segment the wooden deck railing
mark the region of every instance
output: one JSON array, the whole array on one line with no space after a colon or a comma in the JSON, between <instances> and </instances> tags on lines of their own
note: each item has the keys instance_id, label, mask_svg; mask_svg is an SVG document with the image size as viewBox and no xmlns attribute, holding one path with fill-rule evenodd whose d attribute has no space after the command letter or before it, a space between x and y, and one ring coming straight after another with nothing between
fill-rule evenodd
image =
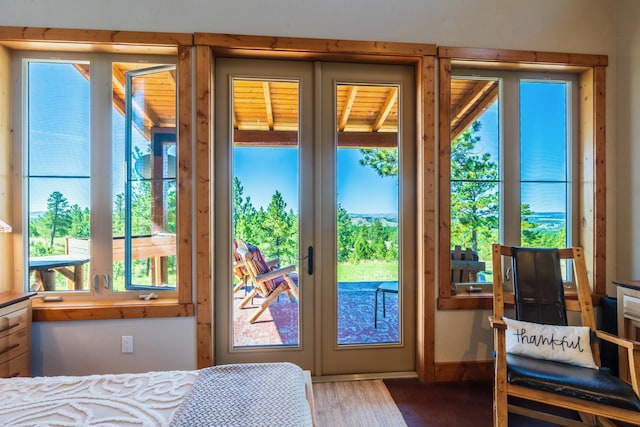
<instances>
[{"instance_id":1,"label":"wooden deck railing","mask_svg":"<svg viewBox=\"0 0 640 427\"><path fill-rule=\"evenodd\" d=\"M166 257L171 256L176 254L176 243L175 234L158 234L160 235L138 236L131 237L131 255L132 259L151 259L152 285L160 285L167 282L168 277ZM77 238L67 237L65 240L65 250L67 254L74 255L90 255L90 240L87 238ZM124 261L124 238L120 237L115 237L112 244L113 262L120 262Z\"/></svg>"}]
</instances>

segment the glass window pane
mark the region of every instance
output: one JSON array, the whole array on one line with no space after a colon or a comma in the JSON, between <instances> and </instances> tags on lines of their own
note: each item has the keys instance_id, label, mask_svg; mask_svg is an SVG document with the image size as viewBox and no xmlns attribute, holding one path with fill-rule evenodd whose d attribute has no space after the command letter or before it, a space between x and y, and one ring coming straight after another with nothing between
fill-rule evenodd
<instances>
[{"instance_id":1,"label":"glass window pane","mask_svg":"<svg viewBox=\"0 0 640 427\"><path fill-rule=\"evenodd\" d=\"M233 348L241 348L272 346L277 347L298 346L300 342L300 323L298 283L298 250L299 180L299 81L248 79L233 79L233 150L232 154L233 180L233 242L229 242L234 258L233 309ZM260 275L271 274L274 280L261 280Z\"/></svg>"},{"instance_id":2,"label":"glass window pane","mask_svg":"<svg viewBox=\"0 0 640 427\"><path fill-rule=\"evenodd\" d=\"M130 289L175 289L177 276L176 265L176 116L176 65L113 63L113 83L112 125L113 133L113 216L112 221L113 247L113 291Z\"/></svg>"},{"instance_id":3,"label":"glass window pane","mask_svg":"<svg viewBox=\"0 0 640 427\"><path fill-rule=\"evenodd\" d=\"M87 275L89 256L88 240L90 236L90 192L89 177L90 171L89 66L85 63L39 62L29 61L27 70L28 90L27 100L28 196L28 227L29 285L32 290L51 291L88 290Z\"/></svg>"},{"instance_id":4,"label":"glass window pane","mask_svg":"<svg viewBox=\"0 0 640 427\"><path fill-rule=\"evenodd\" d=\"M500 163L499 80L493 79L452 78L451 132L452 136L451 148L450 181L451 189L450 204L451 282L455 284L454 292L467 291L470 283L492 282L491 253L491 244L499 241L500 184Z\"/></svg>"},{"instance_id":5,"label":"glass window pane","mask_svg":"<svg viewBox=\"0 0 640 427\"><path fill-rule=\"evenodd\" d=\"M400 339L400 317L401 285L399 281L399 218L398 103L396 86L337 84L336 89L337 157L337 279L338 345L349 345L385 343L398 343ZM377 112L386 110L388 114L383 120Z\"/></svg>"},{"instance_id":6,"label":"glass window pane","mask_svg":"<svg viewBox=\"0 0 640 427\"><path fill-rule=\"evenodd\" d=\"M547 247L567 247L568 206L567 158L568 154L568 133L569 125L567 104L569 88L567 82L537 81L521 81L520 86L521 186L521 244L526 246Z\"/></svg>"},{"instance_id":7,"label":"glass window pane","mask_svg":"<svg viewBox=\"0 0 640 427\"><path fill-rule=\"evenodd\" d=\"M521 81L520 86L520 113L521 161L521 181L566 181L567 175L567 82L543 82Z\"/></svg>"},{"instance_id":8,"label":"glass window pane","mask_svg":"<svg viewBox=\"0 0 640 427\"><path fill-rule=\"evenodd\" d=\"M567 198L567 185L563 183L522 183L521 188L522 206L521 229L521 245L532 247L567 247L567 225L568 221Z\"/></svg>"}]
</instances>

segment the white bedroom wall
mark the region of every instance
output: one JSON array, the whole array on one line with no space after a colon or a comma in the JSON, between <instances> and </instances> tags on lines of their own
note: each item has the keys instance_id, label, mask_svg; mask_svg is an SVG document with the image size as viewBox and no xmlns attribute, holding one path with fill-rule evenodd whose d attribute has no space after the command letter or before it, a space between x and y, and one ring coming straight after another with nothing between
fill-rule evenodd
<instances>
[{"instance_id":1,"label":"white bedroom wall","mask_svg":"<svg viewBox=\"0 0 640 427\"><path fill-rule=\"evenodd\" d=\"M38 322L34 324L33 336L32 376L71 375L83 375L103 373L125 373L170 370L186 370L195 368L196 352L195 328L193 318L157 318L151 319L111 320L70 322ZM122 353L121 339L123 335L133 337L133 353Z\"/></svg>"},{"instance_id":2,"label":"white bedroom wall","mask_svg":"<svg viewBox=\"0 0 640 427\"><path fill-rule=\"evenodd\" d=\"M74 0L0 0L0 25L156 31L233 33L238 34L433 43L440 45L602 54L610 56L607 74L607 184L609 189L616 188L616 179L621 173L616 174L616 101L616 44L622 37L616 30L616 7L619 3L618 17L634 29L639 17L635 0L400 0L393 2L378 0L270 0L207 1L203 0L122 0L100 1ZM55 359L67 358L78 342L83 342L86 357L98 366L107 359L114 369L125 371L130 358L112 354L112 349L119 348L119 339L135 326L152 335L161 331L167 342L192 339L188 346L162 347L167 353L141 348L140 359L166 357L165 362L194 366L195 326L193 319L146 319L137 321L79 322L64 324L36 324L40 340L35 344L37 351ZM492 337L487 321L488 312L479 310L436 312L436 362L491 359ZM607 278L613 280L616 267L616 246L615 233L617 216L614 191L608 193ZM118 342L109 346L109 356L103 353L103 336L94 333L97 327ZM629 210L640 203L640 197L628 192ZM67 369L67 365L61 364L45 369L46 373ZM634 156L638 148L632 152L626 138L622 151ZM617 266L618 271L631 271L630 259L626 256L629 266ZM631 66L640 74L640 65L637 57ZM628 94L628 101L638 109L638 101ZM618 213L628 224L631 213ZM640 183L640 172L636 172L632 182ZM637 224L631 236L640 237ZM634 136L640 133L640 126L635 125ZM166 331L166 325L181 325ZM627 9L635 14L625 17ZM65 339L72 334L76 339ZM628 119L623 125L630 127ZM139 368L149 369L140 363Z\"/></svg>"},{"instance_id":3,"label":"white bedroom wall","mask_svg":"<svg viewBox=\"0 0 640 427\"><path fill-rule=\"evenodd\" d=\"M616 160L617 186L609 190L616 192L617 242L617 256L613 261L616 268L614 278L627 279L640 279L640 223L638 219L640 207L640 129L640 2L632 0L619 0L616 23L617 31L616 39L618 64L616 77L618 86L616 123L617 129L617 147Z\"/></svg>"}]
</instances>

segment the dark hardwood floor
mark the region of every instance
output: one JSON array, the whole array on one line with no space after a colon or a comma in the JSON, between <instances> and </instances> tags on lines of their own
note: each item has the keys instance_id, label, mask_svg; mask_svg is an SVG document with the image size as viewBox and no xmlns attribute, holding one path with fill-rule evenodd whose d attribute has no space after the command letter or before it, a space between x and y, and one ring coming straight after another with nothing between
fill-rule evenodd
<instances>
[{"instance_id":1,"label":"dark hardwood floor","mask_svg":"<svg viewBox=\"0 0 640 427\"><path fill-rule=\"evenodd\" d=\"M409 427L491 427L493 422L492 417L492 382L475 382L422 384L418 379L385 379L384 382ZM551 427L556 425L513 414L509 414L509 427ZM568 412L567 416L574 416L577 420L577 414Z\"/></svg>"}]
</instances>

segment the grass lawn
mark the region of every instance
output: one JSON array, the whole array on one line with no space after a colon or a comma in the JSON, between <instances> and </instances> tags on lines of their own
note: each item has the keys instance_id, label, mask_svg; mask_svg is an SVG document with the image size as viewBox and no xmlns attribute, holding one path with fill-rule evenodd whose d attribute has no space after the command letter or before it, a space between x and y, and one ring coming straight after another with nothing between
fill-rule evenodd
<instances>
[{"instance_id":1,"label":"grass lawn","mask_svg":"<svg viewBox=\"0 0 640 427\"><path fill-rule=\"evenodd\" d=\"M358 263L342 263L338 264L337 275L338 282L353 282L376 281L398 281L398 266L397 262L378 261L363 261Z\"/></svg>"}]
</instances>

